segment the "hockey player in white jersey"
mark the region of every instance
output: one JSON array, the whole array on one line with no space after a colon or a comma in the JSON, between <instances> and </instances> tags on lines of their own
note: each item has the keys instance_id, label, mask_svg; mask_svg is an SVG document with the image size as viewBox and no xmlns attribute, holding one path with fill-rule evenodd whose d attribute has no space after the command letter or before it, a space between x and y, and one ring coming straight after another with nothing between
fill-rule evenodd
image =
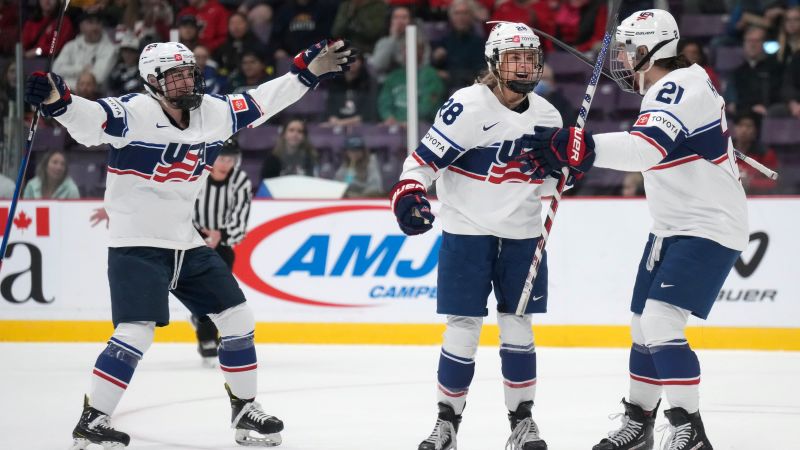
<instances>
[{"instance_id":1,"label":"hockey player in white jersey","mask_svg":"<svg viewBox=\"0 0 800 450\"><path fill-rule=\"evenodd\" d=\"M237 442L242 445L273 446L281 443L282 421L265 413L254 399L257 391L257 364L254 343L254 316L230 271L217 253L208 247L192 225L194 202L225 140L241 128L258 125L299 99L322 78L334 76L347 69L352 59L344 41L322 41L294 57L290 73L236 96L205 95L202 75L190 50L178 42L154 43L144 47L139 60L139 71L148 92L92 101L73 95L58 74L35 73L26 81L26 101L41 108L42 113L59 121L79 143L88 146L111 144L104 206L109 215L110 242L108 266L114 333L97 359L79 422L73 432L73 449L83 449L93 443L110 449L128 446L130 436L111 427L109 420L133 376L136 366L153 341L154 328L169 323L168 292L172 292L194 315L211 317L220 332L219 360L232 406L232 424Z\"/></svg>"},{"instance_id":2,"label":"hockey player in white jersey","mask_svg":"<svg viewBox=\"0 0 800 450\"><path fill-rule=\"evenodd\" d=\"M611 56L611 71L620 88L643 96L640 113L630 132L594 134L585 131L583 139L569 140L570 129L540 130L533 138L533 150L527 154L538 173L549 173L571 163L569 157L574 147L587 146L596 152L595 166L643 173L647 200L654 223L639 267L632 298L632 346L629 359L630 381L629 399L624 401L623 426L594 446L594 450L650 450L653 446L653 425L663 390L671 407L665 413L671 427L665 450L711 450L699 412L700 365L686 339L685 327L690 314L706 319L724 282L740 253L748 245L748 225L745 193L741 184L725 117L725 105L702 67L691 64L676 52L679 34L675 20L668 12L654 9L635 12L618 26Z\"/></svg>"},{"instance_id":3,"label":"hockey player in white jersey","mask_svg":"<svg viewBox=\"0 0 800 450\"><path fill-rule=\"evenodd\" d=\"M506 405L512 431L506 445L516 450L538 450L547 448L531 415L536 385L536 359L530 314L547 312L547 260L545 255L524 316L514 314L535 249L542 233L541 197L553 193L556 179L532 179L531 174L520 170L521 164L515 160L524 145L518 138L532 131L534 125L562 126L561 116L551 104L533 92L542 72L543 62L538 38L526 24L502 22L494 26L485 45L485 55L489 68L488 74L472 86L458 90L438 111L434 123L415 151L406 159L400 179L390 193L392 209L403 232L412 235L428 231L434 219L426 195L427 189L435 182L441 209L437 217L442 221L443 237L439 255L437 312L448 316L439 360L437 393L439 416L431 435L418 446L419 450L444 450L456 447L456 436L474 372L476 352L483 319L488 314L487 301L492 288L498 301L497 308L501 339L500 353Z\"/></svg>"}]
</instances>

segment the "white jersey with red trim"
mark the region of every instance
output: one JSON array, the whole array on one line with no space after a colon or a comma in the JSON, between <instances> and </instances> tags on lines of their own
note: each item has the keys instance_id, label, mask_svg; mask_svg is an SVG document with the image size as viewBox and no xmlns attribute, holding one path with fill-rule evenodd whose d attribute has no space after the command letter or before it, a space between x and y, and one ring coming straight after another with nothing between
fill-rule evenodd
<instances>
[{"instance_id":1,"label":"white jersey with red trim","mask_svg":"<svg viewBox=\"0 0 800 450\"><path fill-rule=\"evenodd\" d=\"M211 166L221 150L223 141L242 128L256 126L299 99L309 89L292 74L288 74L241 94L224 96L205 95L200 107L190 112L189 127L182 130L173 126L157 100L147 94L134 94L92 101L73 95L73 100L66 112L56 118L70 133L74 139L85 146L110 145L104 207L109 215L110 247L145 246L182 250L206 245L191 223L195 200L206 179Z\"/></svg>"},{"instance_id":2,"label":"white jersey with red trim","mask_svg":"<svg viewBox=\"0 0 800 450\"><path fill-rule=\"evenodd\" d=\"M438 216L444 230L449 233L471 235L491 235L504 238L521 239L540 236L542 232L541 197L554 193L557 179L532 180L529 173L520 172L520 163L513 159L522 152L515 141L524 134L532 134L535 126L562 127L561 115L549 102L534 93L528 94L529 107L520 114L502 105L487 85L476 84L458 91L438 110L434 124L422 139L417 149L405 161L401 179L414 179L428 188L435 180L437 193L441 206Z\"/></svg>"},{"instance_id":3,"label":"white jersey with red trim","mask_svg":"<svg viewBox=\"0 0 800 450\"><path fill-rule=\"evenodd\" d=\"M640 113L629 133L610 133L595 135L596 155L595 166L624 170L639 170L643 172L646 195L654 221L652 232L661 237L680 235L697 236L709 239L734 250L744 250L749 242L748 217L745 193L741 183L725 116L725 102L715 89L703 68L696 64L688 68L671 71L648 90L642 102Z\"/></svg>"}]
</instances>

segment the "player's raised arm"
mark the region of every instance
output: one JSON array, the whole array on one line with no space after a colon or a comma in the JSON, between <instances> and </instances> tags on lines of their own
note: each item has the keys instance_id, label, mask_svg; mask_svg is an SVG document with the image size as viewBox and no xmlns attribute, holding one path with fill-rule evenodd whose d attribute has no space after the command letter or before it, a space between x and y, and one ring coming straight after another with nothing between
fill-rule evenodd
<instances>
[{"instance_id":1,"label":"player's raised arm","mask_svg":"<svg viewBox=\"0 0 800 450\"><path fill-rule=\"evenodd\" d=\"M253 127L261 124L277 113L299 100L308 90L316 88L320 81L337 76L348 70L354 59L355 51L345 40L322 40L296 55L292 62L289 73L264 83L253 89L249 90L245 94L228 96L233 112L238 113L237 105L233 102L240 100L252 105L254 112L241 119L237 118L235 126L237 130L246 126Z\"/></svg>"},{"instance_id":2,"label":"player's raised arm","mask_svg":"<svg viewBox=\"0 0 800 450\"><path fill-rule=\"evenodd\" d=\"M34 106L40 106L41 114L45 117L51 117L55 119L68 129L71 136L79 143L86 146L94 146L106 143L116 143L118 137L105 133L109 115L120 117L124 117L124 109L117 102L102 104L98 101L92 101L73 95L61 76L55 73L33 72L26 81L25 94L25 101Z\"/></svg>"}]
</instances>

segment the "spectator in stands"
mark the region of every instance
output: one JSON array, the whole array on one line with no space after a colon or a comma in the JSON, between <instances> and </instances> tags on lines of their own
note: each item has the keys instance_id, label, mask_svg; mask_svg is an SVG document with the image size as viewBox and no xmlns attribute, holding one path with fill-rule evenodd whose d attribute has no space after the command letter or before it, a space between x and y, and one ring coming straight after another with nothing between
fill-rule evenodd
<instances>
[{"instance_id":1,"label":"spectator in stands","mask_svg":"<svg viewBox=\"0 0 800 450\"><path fill-rule=\"evenodd\" d=\"M271 6L267 4L262 3L255 5L246 13L250 28L253 33L262 45L268 45L272 28L273 10Z\"/></svg>"},{"instance_id":2,"label":"spectator in stands","mask_svg":"<svg viewBox=\"0 0 800 450\"><path fill-rule=\"evenodd\" d=\"M179 12L178 17L186 15L191 15L195 16L200 27L200 42L205 46L213 53L227 38L227 24L229 13L227 9L219 4L217 0L188 0L189 6L185 7Z\"/></svg>"},{"instance_id":3,"label":"spectator in stands","mask_svg":"<svg viewBox=\"0 0 800 450\"><path fill-rule=\"evenodd\" d=\"M134 93L142 91L143 85L141 77L139 75L138 63L139 55L139 43L137 38L133 34L129 33L123 36L119 44L119 59L116 65L112 69L108 82L109 91L112 96L118 96L130 93Z\"/></svg>"},{"instance_id":4,"label":"spectator in stands","mask_svg":"<svg viewBox=\"0 0 800 450\"><path fill-rule=\"evenodd\" d=\"M75 94L88 100L94 101L102 97L101 93L99 91L97 82L93 74L90 70L84 70L79 76L76 85Z\"/></svg>"},{"instance_id":5,"label":"spectator in stands","mask_svg":"<svg viewBox=\"0 0 800 450\"><path fill-rule=\"evenodd\" d=\"M134 33L140 40L141 46L154 42L168 41L170 29L174 20L174 12L169 3L165 0L133 0L132 5L136 6L138 5L141 12L141 19L136 21L133 29Z\"/></svg>"},{"instance_id":6,"label":"spectator in stands","mask_svg":"<svg viewBox=\"0 0 800 450\"><path fill-rule=\"evenodd\" d=\"M22 34L22 46L25 53L25 57L50 56L50 45L57 25L60 12L57 0L39 0L38 4L32 14L24 24ZM55 48L56 55L58 55L66 43L74 37L75 33L74 27L69 17L65 15Z\"/></svg>"},{"instance_id":7,"label":"spectator in stands","mask_svg":"<svg viewBox=\"0 0 800 450\"><path fill-rule=\"evenodd\" d=\"M28 181L24 191L23 198L28 199L75 199L80 198L79 190L72 178L68 176L66 157L63 151L59 150L54 150L47 153L36 167L36 176Z\"/></svg>"},{"instance_id":8,"label":"spectator in stands","mask_svg":"<svg viewBox=\"0 0 800 450\"><path fill-rule=\"evenodd\" d=\"M444 83L433 68L424 59L426 42L418 40L417 44L418 68L417 78L418 82L418 115L420 120L432 122L436 112L440 106L446 91ZM407 114L406 89L406 72L405 67L399 67L388 75L379 93L378 102L378 110L380 118L385 126L393 126L405 123ZM405 46L402 47L403 63L405 65Z\"/></svg>"},{"instance_id":9,"label":"spectator in stands","mask_svg":"<svg viewBox=\"0 0 800 450\"><path fill-rule=\"evenodd\" d=\"M637 197L645 195L643 177L640 172L628 172L623 179L621 189L621 195L624 197Z\"/></svg>"},{"instance_id":10,"label":"spectator in stands","mask_svg":"<svg viewBox=\"0 0 800 450\"><path fill-rule=\"evenodd\" d=\"M323 0L287 0L275 15L270 43L276 50L274 59L292 57L308 46L325 38L330 34L334 18L336 14L335 3Z\"/></svg>"},{"instance_id":11,"label":"spectator in stands","mask_svg":"<svg viewBox=\"0 0 800 450\"><path fill-rule=\"evenodd\" d=\"M760 140L760 116L748 111L737 116L734 123L734 132L733 141L734 147L743 153L768 167L777 170L778 160L776 153L772 148L767 148ZM742 182L748 194L764 194L773 193L777 186L777 182L768 178L746 163L738 162Z\"/></svg>"},{"instance_id":12,"label":"spectator in stands","mask_svg":"<svg viewBox=\"0 0 800 450\"><path fill-rule=\"evenodd\" d=\"M734 45L740 43L742 35L746 33L748 29L753 27L765 29L771 37L776 35L779 23L784 11L783 7L779 1L766 0L739 0L732 6L727 29L727 39L717 42L724 45Z\"/></svg>"},{"instance_id":13,"label":"spectator in stands","mask_svg":"<svg viewBox=\"0 0 800 450\"><path fill-rule=\"evenodd\" d=\"M778 37L778 41L780 46L776 56L779 62L787 66L791 63L793 56L800 48L800 6L796 6L787 10L784 15L781 30Z\"/></svg>"},{"instance_id":14,"label":"spectator in stands","mask_svg":"<svg viewBox=\"0 0 800 450\"><path fill-rule=\"evenodd\" d=\"M15 188L15 184L14 181L2 174L0 174L0 199L12 199Z\"/></svg>"},{"instance_id":15,"label":"spectator in stands","mask_svg":"<svg viewBox=\"0 0 800 450\"><path fill-rule=\"evenodd\" d=\"M472 84L479 72L487 67L484 55L485 40L476 30L475 4L473 0L453 0L449 7L449 29L444 39L433 44L432 59L431 65L438 70L438 74L446 83L449 90L455 90Z\"/></svg>"},{"instance_id":16,"label":"spectator in stands","mask_svg":"<svg viewBox=\"0 0 800 450\"><path fill-rule=\"evenodd\" d=\"M376 42L382 35L385 29L385 18L387 14L387 4L382 0L345 0L339 4L331 35L350 40L354 46L362 52L371 53Z\"/></svg>"},{"instance_id":17,"label":"spectator in stands","mask_svg":"<svg viewBox=\"0 0 800 450\"><path fill-rule=\"evenodd\" d=\"M66 44L61 52L56 58L53 65L52 71L62 76L68 86L74 86L80 73L87 69L91 70L99 84L105 84L117 57L117 47L104 31L99 17L93 13L86 13L82 18L80 24L80 34L74 39Z\"/></svg>"},{"instance_id":18,"label":"spectator in stands","mask_svg":"<svg viewBox=\"0 0 800 450\"><path fill-rule=\"evenodd\" d=\"M553 35L555 32L554 11L551 7L549 0L508 0L497 5L491 17L491 21L499 21L522 22ZM552 47L548 40L542 40L542 46L548 50ZM487 23L486 30L489 31L493 25Z\"/></svg>"},{"instance_id":19,"label":"spectator in stands","mask_svg":"<svg viewBox=\"0 0 800 450\"><path fill-rule=\"evenodd\" d=\"M192 15L184 15L179 17L177 22L179 42L183 44L192 51L199 43L200 30L196 17Z\"/></svg>"},{"instance_id":20,"label":"spectator in stands","mask_svg":"<svg viewBox=\"0 0 800 450\"><path fill-rule=\"evenodd\" d=\"M242 56L239 69L228 78L228 89L230 94L239 94L256 87L272 78L274 71L274 67L267 66L261 53L254 50L245 50Z\"/></svg>"},{"instance_id":21,"label":"spectator in stands","mask_svg":"<svg viewBox=\"0 0 800 450\"><path fill-rule=\"evenodd\" d=\"M764 51L763 46L767 32L762 28L752 27L745 32L743 47L745 60L730 76L725 96L729 113L739 113L750 111L763 115L767 115L767 109L770 105L780 102L780 93L782 78L782 70L774 55L767 55Z\"/></svg>"},{"instance_id":22,"label":"spectator in stands","mask_svg":"<svg viewBox=\"0 0 800 450\"><path fill-rule=\"evenodd\" d=\"M280 168L279 171L280 175L294 175L319 176L319 157L317 151L308 139L306 123L298 119L292 119L287 122L283 128L276 144L272 151L272 157L266 157L261 172L262 178L269 178L270 173L275 171L276 158Z\"/></svg>"},{"instance_id":23,"label":"spectator in stands","mask_svg":"<svg viewBox=\"0 0 800 450\"><path fill-rule=\"evenodd\" d=\"M348 186L343 197L351 198L356 197L378 197L384 195L382 179L375 156L367 148L362 137L354 135L347 138L345 142L345 154L341 165L334 176L335 180L345 182Z\"/></svg>"},{"instance_id":24,"label":"spectator in stands","mask_svg":"<svg viewBox=\"0 0 800 450\"><path fill-rule=\"evenodd\" d=\"M364 122L371 122L375 119L373 113L375 102L374 88L364 63L363 56L359 54L344 76L335 78L328 82L328 95L326 108L327 122L323 125L336 126L343 126L358 125Z\"/></svg>"},{"instance_id":25,"label":"spectator in stands","mask_svg":"<svg viewBox=\"0 0 800 450\"><path fill-rule=\"evenodd\" d=\"M210 94L221 94L226 92L227 86L226 79L218 73L217 64L209 55L208 49L201 45L197 45L193 51L198 68L202 71L204 77L205 93Z\"/></svg>"},{"instance_id":26,"label":"spectator in stands","mask_svg":"<svg viewBox=\"0 0 800 450\"><path fill-rule=\"evenodd\" d=\"M607 0L564 0L554 14L555 36L583 52L593 51L600 47L604 35L607 17Z\"/></svg>"},{"instance_id":27,"label":"spectator in stands","mask_svg":"<svg viewBox=\"0 0 800 450\"><path fill-rule=\"evenodd\" d=\"M449 19L449 8L454 0L427 0L427 9L426 20L437 21L444 21ZM484 23L489 20L496 3L509 3L492 0L473 0L473 13L479 23Z\"/></svg>"},{"instance_id":28,"label":"spectator in stands","mask_svg":"<svg viewBox=\"0 0 800 450\"><path fill-rule=\"evenodd\" d=\"M228 39L213 53L215 62L217 61L221 75L227 76L238 69L244 52L249 51L257 52L265 46L258 39L249 29L249 25L245 15L237 12L231 15L228 21ZM266 65L274 67L274 63L266 60L268 52L264 51L261 56Z\"/></svg>"},{"instance_id":29,"label":"spectator in stands","mask_svg":"<svg viewBox=\"0 0 800 450\"><path fill-rule=\"evenodd\" d=\"M715 88L719 91L721 87L720 81L718 76L714 70L708 62L708 59L700 42L690 38L682 38L679 42L677 51L680 54L684 55L690 63L697 64L705 70Z\"/></svg>"},{"instance_id":30,"label":"spectator in stands","mask_svg":"<svg viewBox=\"0 0 800 450\"><path fill-rule=\"evenodd\" d=\"M367 61L378 77L378 81L383 81L388 73L402 64L401 60L402 56L400 49L404 42L405 38L405 30L407 26L411 24L414 19L411 9L407 6L395 6L391 12L389 26L389 34L381 38L376 42L372 54L368 57ZM423 30L418 25L418 33Z\"/></svg>"},{"instance_id":31,"label":"spectator in stands","mask_svg":"<svg viewBox=\"0 0 800 450\"><path fill-rule=\"evenodd\" d=\"M544 64L541 78L533 91L542 97L552 104L557 109L561 116L564 124L573 123L577 116L577 111L574 106L569 100L565 98L561 91L557 88L554 73L552 69L548 64Z\"/></svg>"}]
</instances>

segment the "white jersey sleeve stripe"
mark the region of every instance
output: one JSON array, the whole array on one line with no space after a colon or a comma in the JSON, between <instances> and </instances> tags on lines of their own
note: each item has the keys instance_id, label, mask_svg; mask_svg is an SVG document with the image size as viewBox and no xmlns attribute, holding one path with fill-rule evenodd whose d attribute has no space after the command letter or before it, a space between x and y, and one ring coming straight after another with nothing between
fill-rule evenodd
<instances>
[{"instance_id":1,"label":"white jersey sleeve stripe","mask_svg":"<svg viewBox=\"0 0 800 450\"><path fill-rule=\"evenodd\" d=\"M434 126L432 126L432 129L437 133L444 139L454 148L461 152L465 149L457 144L443 133Z\"/></svg>"},{"instance_id":2,"label":"white jersey sleeve stripe","mask_svg":"<svg viewBox=\"0 0 800 450\"><path fill-rule=\"evenodd\" d=\"M657 141L641 132L637 131L631 131L630 133L631 135L639 137L643 139L647 142L660 153L662 157L666 157L668 152L660 145Z\"/></svg>"},{"instance_id":3,"label":"white jersey sleeve stripe","mask_svg":"<svg viewBox=\"0 0 800 450\"><path fill-rule=\"evenodd\" d=\"M716 120L716 121L698 128L691 133L686 136L688 137L692 137L702 133L709 130L713 128L721 123L721 120Z\"/></svg>"}]
</instances>

